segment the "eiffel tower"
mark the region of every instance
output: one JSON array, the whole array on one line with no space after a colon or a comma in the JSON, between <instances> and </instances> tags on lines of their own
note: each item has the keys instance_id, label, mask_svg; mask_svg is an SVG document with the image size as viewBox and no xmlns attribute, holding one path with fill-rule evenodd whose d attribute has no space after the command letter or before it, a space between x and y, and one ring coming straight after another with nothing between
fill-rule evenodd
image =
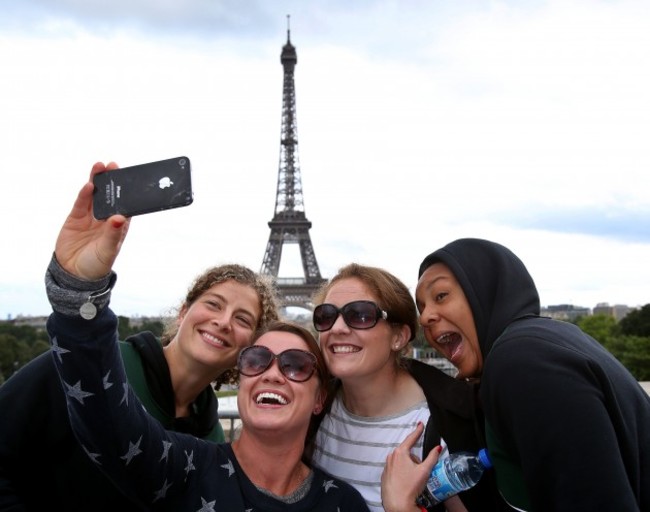
<instances>
[{"instance_id":1,"label":"eiffel tower","mask_svg":"<svg viewBox=\"0 0 650 512\"><path fill-rule=\"evenodd\" d=\"M293 306L312 309L312 295L325 280L321 276L309 233L312 224L307 219L305 214L300 170L297 147L298 146L294 74L294 69L297 63L297 53L290 40L289 16L287 16L287 43L282 47L281 61L284 71L280 161L274 217L268 224L271 230L261 269L262 274L270 275L276 277L277 287L284 307ZM304 276L287 278L278 276L284 244L298 244Z\"/></svg>"}]
</instances>

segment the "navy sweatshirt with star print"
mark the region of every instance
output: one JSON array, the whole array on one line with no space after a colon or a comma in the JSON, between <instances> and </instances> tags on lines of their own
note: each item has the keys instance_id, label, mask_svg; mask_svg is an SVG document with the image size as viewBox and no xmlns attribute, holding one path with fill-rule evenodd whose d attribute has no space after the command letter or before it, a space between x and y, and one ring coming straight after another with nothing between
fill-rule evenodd
<instances>
[{"instance_id":1,"label":"navy sweatshirt with star print","mask_svg":"<svg viewBox=\"0 0 650 512\"><path fill-rule=\"evenodd\" d=\"M353 512L368 510L359 493L347 483L335 479L318 469L314 469L313 481L307 495L295 503L286 503L258 490L241 469L229 444L215 444L184 434L165 430L146 412L128 384L117 345L117 318L107 306L92 321L56 312L49 317L47 327L51 342L56 366L65 392L72 427L84 451L124 494L140 502L150 510L191 511L203 512L214 511L273 511L306 512L310 511Z\"/></svg>"}]
</instances>

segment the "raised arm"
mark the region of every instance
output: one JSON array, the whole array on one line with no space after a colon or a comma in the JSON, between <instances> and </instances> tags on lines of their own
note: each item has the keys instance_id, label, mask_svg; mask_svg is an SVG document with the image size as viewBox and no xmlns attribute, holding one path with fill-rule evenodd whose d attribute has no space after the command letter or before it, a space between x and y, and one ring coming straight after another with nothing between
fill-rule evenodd
<instances>
[{"instance_id":1,"label":"raised arm","mask_svg":"<svg viewBox=\"0 0 650 512\"><path fill-rule=\"evenodd\" d=\"M125 495L148 506L152 503L181 493L194 481L187 468L193 469L202 462L195 448L202 442L192 436L166 432L158 421L149 416L128 384L122 360L117 347L117 318L108 306L115 275L111 269L127 233L129 221L122 216L113 216L105 221L94 220L92 213L93 184L89 182L81 190L58 236L55 253L46 273L46 288L54 313L49 317L47 326L55 364L66 399L71 426L79 443L88 456ZM91 176L106 169L103 164L94 164Z\"/></svg>"},{"instance_id":2,"label":"raised arm","mask_svg":"<svg viewBox=\"0 0 650 512\"><path fill-rule=\"evenodd\" d=\"M111 270L121 248L128 231L130 220L120 215L116 215L103 222L93 218L92 201L94 186L91 178L98 173L112 170L117 168L117 164L112 162L105 166L103 163L96 163L92 168L89 181L81 189L72 209L65 222L56 241L55 252L57 260L63 269L75 276L84 280L95 281L107 275Z\"/></svg>"}]
</instances>

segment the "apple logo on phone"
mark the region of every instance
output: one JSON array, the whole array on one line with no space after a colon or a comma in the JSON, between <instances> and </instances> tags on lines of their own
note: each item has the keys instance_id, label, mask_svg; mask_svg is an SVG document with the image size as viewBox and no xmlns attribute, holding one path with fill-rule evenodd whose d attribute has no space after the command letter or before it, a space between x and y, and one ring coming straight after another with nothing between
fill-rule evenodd
<instances>
[{"instance_id":1,"label":"apple logo on phone","mask_svg":"<svg viewBox=\"0 0 650 512\"><path fill-rule=\"evenodd\" d=\"M164 189L170 187L174 184L173 183L169 177L164 177L159 180L159 187L160 189Z\"/></svg>"}]
</instances>

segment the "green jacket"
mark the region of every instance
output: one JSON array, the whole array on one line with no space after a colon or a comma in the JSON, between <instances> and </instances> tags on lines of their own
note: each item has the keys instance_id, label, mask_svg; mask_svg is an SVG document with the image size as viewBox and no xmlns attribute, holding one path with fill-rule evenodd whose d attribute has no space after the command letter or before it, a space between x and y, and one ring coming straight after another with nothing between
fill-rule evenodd
<instances>
[{"instance_id":1,"label":"green jacket","mask_svg":"<svg viewBox=\"0 0 650 512\"><path fill-rule=\"evenodd\" d=\"M175 404L169 369L159 340L150 332L141 332L119 343L122 357L130 384L149 413L168 429L188 433L215 442L225 442L225 437L223 429L218 419L218 403L213 389L209 386L199 395L193 405L191 418L175 418Z\"/></svg>"}]
</instances>

